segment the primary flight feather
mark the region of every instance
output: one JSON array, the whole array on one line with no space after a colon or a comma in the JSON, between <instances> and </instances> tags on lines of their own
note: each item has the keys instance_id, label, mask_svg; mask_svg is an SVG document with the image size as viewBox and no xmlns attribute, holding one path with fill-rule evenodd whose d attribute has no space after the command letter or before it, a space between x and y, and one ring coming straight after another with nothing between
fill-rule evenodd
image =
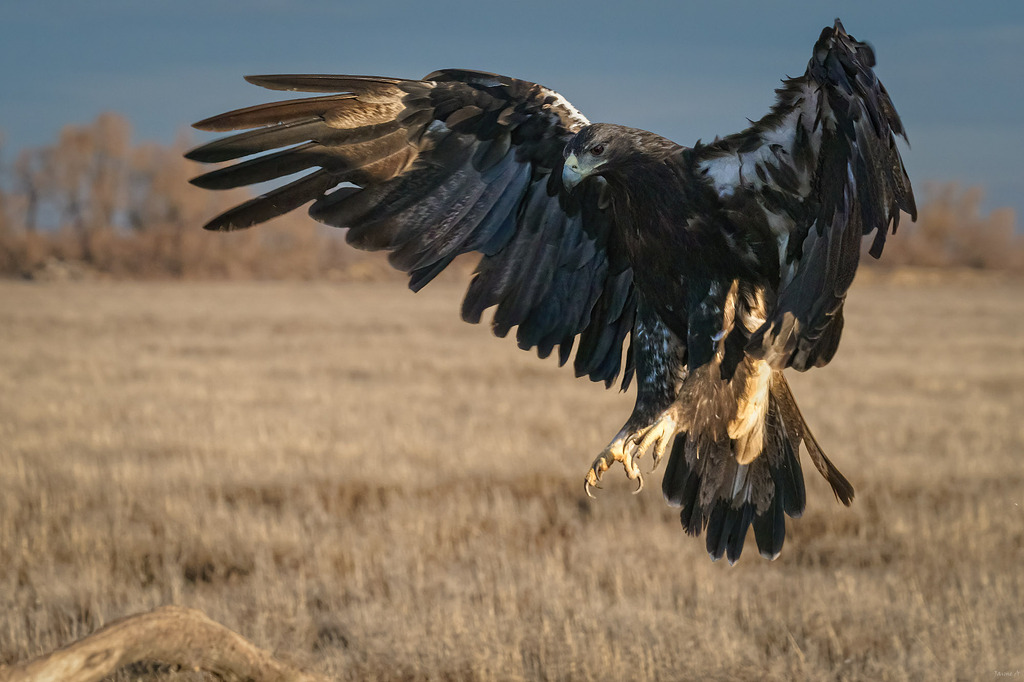
<instances>
[{"instance_id":1,"label":"primary flight feather","mask_svg":"<svg viewBox=\"0 0 1024 682\"><path fill-rule=\"evenodd\" d=\"M409 274L411 289L421 289L460 254L475 251L483 255L463 302L462 317L476 323L493 306L493 331L503 337L515 328L519 346L567 362L575 346L575 373L611 385L621 373L624 388L635 375L638 395L632 415L585 475L587 493L615 461L642 487L638 458L652 450L655 467L673 441L662 488L689 534L705 533L710 556L737 561L751 525L761 555L774 559L784 544L785 516L798 517L805 507L801 444L844 505L853 499L853 488L822 452L796 406L782 370L826 365L837 350L843 324L842 306L859 262L862 237L873 233L870 255L879 257L890 226L895 232L901 210L916 218L914 198L894 137L906 135L888 94L873 72L873 49L848 35L838 20L822 31L804 75L785 81L769 114L741 133L688 148L644 130L590 122L559 94L538 84L482 72L444 69L419 80L358 76L283 75L248 77L260 87L330 94L243 108L201 121L195 127L214 131L247 130L195 148L187 158L212 163L253 157L196 177L192 183L211 190L233 188L308 172L209 221L207 230L244 229L312 202L309 215L326 224L347 229L347 241L360 249L387 250L391 264Z\"/></svg>"}]
</instances>

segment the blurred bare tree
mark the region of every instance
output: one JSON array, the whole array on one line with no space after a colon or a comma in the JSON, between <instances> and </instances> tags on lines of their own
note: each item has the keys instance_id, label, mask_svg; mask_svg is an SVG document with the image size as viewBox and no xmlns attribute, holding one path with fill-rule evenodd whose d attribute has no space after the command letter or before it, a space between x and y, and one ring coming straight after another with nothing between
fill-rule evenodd
<instances>
[{"instance_id":1,"label":"blurred bare tree","mask_svg":"<svg viewBox=\"0 0 1024 682\"><path fill-rule=\"evenodd\" d=\"M11 229L11 221L9 201L2 184L0 184L0 239L4 239ZM3 131L0 131L0 174L2 174L4 168L3 161L4 144L5 138Z\"/></svg>"},{"instance_id":2,"label":"blurred bare tree","mask_svg":"<svg viewBox=\"0 0 1024 682\"><path fill-rule=\"evenodd\" d=\"M75 263L79 271L125 277L302 278L344 275L351 264L366 261L366 256L344 245L341 232L313 224L300 213L283 217L258 230L222 235L209 235L198 228L210 217L249 198L244 189L213 194L196 189L187 182L201 170L182 155L194 142L184 133L170 146L150 142L132 145L130 123L120 115L108 112L86 125L66 125L53 145L22 149L9 169L0 162L0 212L0 274L34 276L52 262Z\"/></svg>"},{"instance_id":3,"label":"blurred bare tree","mask_svg":"<svg viewBox=\"0 0 1024 682\"><path fill-rule=\"evenodd\" d=\"M40 202L45 191L44 184L49 175L47 164L48 151L43 149L23 149L16 158L13 169L14 174L15 190L24 198L24 228L33 233L37 229Z\"/></svg>"},{"instance_id":4,"label":"blurred bare tree","mask_svg":"<svg viewBox=\"0 0 1024 682\"><path fill-rule=\"evenodd\" d=\"M128 166L128 155L130 150L131 128L127 120L117 114L108 112L100 115L88 130L92 140L92 150L87 169L87 183L86 196L88 204L87 228L90 233L114 228L117 210L124 206Z\"/></svg>"},{"instance_id":5,"label":"blurred bare tree","mask_svg":"<svg viewBox=\"0 0 1024 682\"><path fill-rule=\"evenodd\" d=\"M935 267L960 266L964 267L1024 271L1024 237L1015 231L1016 216L1012 208L1003 208L984 214L981 207L984 196L982 189L977 187L962 189L955 183L925 185L926 200L921 209L917 223L903 223L897 236L887 241L882 264L895 265L915 265Z\"/></svg>"},{"instance_id":6,"label":"blurred bare tree","mask_svg":"<svg viewBox=\"0 0 1024 682\"><path fill-rule=\"evenodd\" d=\"M0 154L0 275L43 276L48 263L74 264L76 272L126 277L194 278L330 278L369 279L397 276L380 257L355 251L343 243L343 232L314 224L302 211L294 211L254 230L212 235L198 229L208 218L249 198L244 189L211 194L193 187L187 180L202 171L182 155L194 142L184 133L171 146L150 142L132 145L130 123L121 115L107 111L88 124L65 126L52 146L22 149L8 168ZM927 186L918 223L904 222L897 237L889 240L880 266L919 265L942 267L953 266L1024 271L1024 238L1015 231L1015 215L1010 208L983 214L980 188L961 189L954 184ZM465 258L454 270L467 270Z\"/></svg>"}]
</instances>

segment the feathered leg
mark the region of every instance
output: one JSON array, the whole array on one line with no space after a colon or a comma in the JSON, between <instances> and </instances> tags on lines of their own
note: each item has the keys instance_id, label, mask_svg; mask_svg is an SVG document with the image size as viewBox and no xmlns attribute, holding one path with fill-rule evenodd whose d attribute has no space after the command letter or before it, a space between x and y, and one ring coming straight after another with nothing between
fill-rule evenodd
<instances>
[{"instance_id":1,"label":"feathered leg","mask_svg":"<svg viewBox=\"0 0 1024 682\"><path fill-rule=\"evenodd\" d=\"M638 305L636 321L631 340L635 363L638 390L636 404L630 417L611 442L594 461L585 478L585 491L591 496L590 487L596 487L605 472L616 462L622 462L628 478L638 482L637 493L643 488L643 477L636 460L653 447L654 469L658 465L677 430L678 418L673 411L681 384L686 375L686 346L661 321L650 306L641 300Z\"/></svg>"}]
</instances>

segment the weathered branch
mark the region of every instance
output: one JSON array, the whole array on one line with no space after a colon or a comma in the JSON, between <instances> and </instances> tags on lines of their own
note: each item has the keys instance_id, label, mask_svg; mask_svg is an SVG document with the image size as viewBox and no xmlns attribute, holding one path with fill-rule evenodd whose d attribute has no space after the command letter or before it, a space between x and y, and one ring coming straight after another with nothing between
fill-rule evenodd
<instances>
[{"instance_id":1,"label":"weathered branch","mask_svg":"<svg viewBox=\"0 0 1024 682\"><path fill-rule=\"evenodd\" d=\"M206 671L229 681L280 682L325 682L326 678L301 671L278 660L240 635L210 619L198 610L165 605L150 612L130 616L111 623L98 631L61 649L27 662L0 669L0 682L97 682L122 667L139 661L156 661L185 669Z\"/></svg>"}]
</instances>

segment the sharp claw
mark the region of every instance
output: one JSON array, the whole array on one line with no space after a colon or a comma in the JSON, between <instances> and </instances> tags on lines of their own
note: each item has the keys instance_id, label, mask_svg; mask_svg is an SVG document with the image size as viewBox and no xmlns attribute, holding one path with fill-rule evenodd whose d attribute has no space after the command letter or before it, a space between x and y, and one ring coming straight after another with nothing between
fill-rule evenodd
<instances>
[{"instance_id":1,"label":"sharp claw","mask_svg":"<svg viewBox=\"0 0 1024 682\"><path fill-rule=\"evenodd\" d=\"M656 447L654 455L652 459L653 461L651 472L652 473L656 471L665 454L666 446L660 444Z\"/></svg>"},{"instance_id":2,"label":"sharp claw","mask_svg":"<svg viewBox=\"0 0 1024 682\"><path fill-rule=\"evenodd\" d=\"M596 499L596 498L591 491L590 486L591 485L589 479L585 479L584 486L585 491L586 495L592 499Z\"/></svg>"},{"instance_id":3,"label":"sharp claw","mask_svg":"<svg viewBox=\"0 0 1024 682\"><path fill-rule=\"evenodd\" d=\"M644 480L642 475L638 473L637 479L638 483L637 489L633 493L634 495L639 494L642 490L644 486Z\"/></svg>"}]
</instances>

